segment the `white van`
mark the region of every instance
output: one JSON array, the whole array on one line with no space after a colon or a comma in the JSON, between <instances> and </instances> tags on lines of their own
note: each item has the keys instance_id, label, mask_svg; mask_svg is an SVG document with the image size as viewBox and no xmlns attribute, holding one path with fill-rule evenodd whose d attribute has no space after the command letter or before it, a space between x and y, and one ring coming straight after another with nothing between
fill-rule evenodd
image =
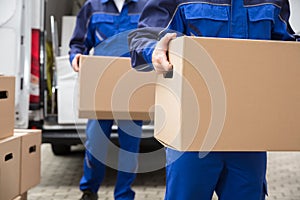
<instances>
[{"instance_id":1,"label":"white van","mask_svg":"<svg viewBox=\"0 0 300 200\"><path fill-rule=\"evenodd\" d=\"M38 128L42 129L43 143L52 143L52 150L57 155L69 153L71 145L81 144L85 138L85 128L86 120L77 118L74 112L76 105L76 101L69 101L75 99L76 93L76 84L77 74L73 71L69 65L68 56L68 43L74 28L75 18L76 13L85 0L53 0L49 1L45 0L0 0L0 74L11 75L16 76L15 124L15 128ZM299 36L300 34L300 0L290 0L291 8L291 17L290 22L292 27ZM153 132L153 126L151 124L143 126L144 134L143 138L152 140ZM51 57L48 55L54 52L49 49L54 46L55 55ZM47 41L53 41L51 46ZM113 126L114 133L117 127ZM53 14L52 24L50 18ZM50 60L54 59L54 65Z\"/></svg>"}]
</instances>

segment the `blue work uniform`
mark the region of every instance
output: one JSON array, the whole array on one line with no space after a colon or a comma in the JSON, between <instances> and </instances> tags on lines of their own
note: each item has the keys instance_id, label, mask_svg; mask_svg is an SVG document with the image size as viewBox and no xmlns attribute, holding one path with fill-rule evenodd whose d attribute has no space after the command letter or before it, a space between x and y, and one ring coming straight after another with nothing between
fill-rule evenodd
<instances>
[{"instance_id":1,"label":"blue work uniform","mask_svg":"<svg viewBox=\"0 0 300 200\"><path fill-rule=\"evenodd\" d=\"M95 55L110 56L125 56L129 57L129 50L127 40L127 35L126 31L136 28L140 14L145 3L145 0L126 0L121 11L119 12L113 0L88 0L81 9L77 17L75 29L72 37L70 41L70 60L71 64L76 54L88 54L93 47ZM94 193L97 193L104 178L106 165L105 164L109 145L112 144L109 139L112 130L113 120L88 120L86 131L86 150L84 162L84 172L80 182L80 190L89 190ZM139 147L142 130L142 121L138 120L133 121L127 120L117 120L118 130L118 136L121 150L119 151L118 172L114 195L115 199L121 200L130 200L134 199L135 194L131 187L136 175L138 163L138 157Z\"/></svg>"},{"instance_id":2,"label":"blue work uniform","mask_svg":"<svg viewBox=\"0 0 300 200\"><path fill-rule=\"evenodd\" d=\"M158 40L168 32L175 32L179 35L210 37L250 39L273 40L296 40L288 22L289 14L289 4L287 0L192 0L188 1L178 0L149 0L142 13L139 24L139 29L131 32L129 36L132 64L137 70L149 71L154 69L151 63L153 50ZM215 190L220 200L260 200L264 199L267 192L265 177L266 175L266 152L204 152L203 156L199 156L199 152L181 152L170 148L166 148L166 200L210 200Z\"/></svg>"}]
</instances>

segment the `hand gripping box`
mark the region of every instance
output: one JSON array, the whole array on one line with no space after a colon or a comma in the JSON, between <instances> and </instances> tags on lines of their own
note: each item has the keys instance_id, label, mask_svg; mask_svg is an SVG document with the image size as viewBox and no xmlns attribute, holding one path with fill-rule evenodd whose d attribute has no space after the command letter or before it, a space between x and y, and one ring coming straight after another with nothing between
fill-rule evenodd
<instances>
[{"instance_id":1,"label":"hand gripping box","mask_svg":"<svg viewBox=\"0 0 300 200\"><path fill-rule=\"evenodd\" d=\"M14 131L14 135L20 137L21 141L21 146L20 159L21 157L20 164L20 174L19 195L23 194L27 191L40 183L41 175L41 141L42 137L41 134L41 130L35 129L37 130L29 129L15 129Z\"/></svg>"},{"instance_id":2,"label":"hand gripping box","mask_svg":"<svg viewBox=\"0 0 300 200\"><path fill-rule=\"evenodd\" d=\"M11 136L0 140L0 199L3 200L10 200L19 195L20 172L20 154L21 138L17 136Z\"/></svg>"},{"instance_id":3,"label":"hand gripping box","mask_svg":"<svg viewBox=\"0 0 300 200\"><path fill-rule=\"evenodd\" d=\"M174 69L172 73L168 73L165 77L159 76L157 80L156 92L155 127L155 137L166 146L183 151L300 151L300 145L300 49L300 43L292 42L244 40L238 39L226 39L191 37L182 37L170 42L169 57Z\"/></svg>"},{"instance_id":4,"label":"hand gripping box","mask_svg":"<svg viewBox=\"0 0 300 200\"><path fill-rule=\"evenodd\" d=\"M118 119L151 120L153 117L155 97L155 88L156 74L153 72L139 72L133 69L131 66L130 58L95 56L82 56L80 59L79 86L79 118L106 119Z\"/></svg>"},{"instance_id":5,"label":"hand gripping box","mask_svg":"<svg viewBox=\"0 0 300 200\"><path fill-rule=\"evenodd\" d=\"M0 139L14 135L13 134L14 125L15 101L15 77L9 76L4 76L0 75Z\"/></svg>"}]
</instances>

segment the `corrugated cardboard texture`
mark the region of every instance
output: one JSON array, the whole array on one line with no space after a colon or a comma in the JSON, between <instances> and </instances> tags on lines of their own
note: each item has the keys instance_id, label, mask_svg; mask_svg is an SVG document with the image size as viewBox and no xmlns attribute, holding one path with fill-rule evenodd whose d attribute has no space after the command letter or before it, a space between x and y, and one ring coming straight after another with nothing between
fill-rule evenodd
<instances>
[{"instance_id":1,"label":"corrugated cardboard texture","mask_svg":"<svg viewBox=\"0 0 300 200\"><path fill-rule=\"evenodd\" d=\"M138 72L131 68L130 59L128 58L111 57L91 56L82 56L80 60L79 89L79 117L83 118L104 119L124 119L145 120L149 120L153 118L153 108L155 100L155 88L156 74L153 72L148 73L142 72Z\"/></svg>"},{"instance_id":2,"label":"corrugated cardboard texture","mask_svg":"<svg viewBox=\"0 0 300 200\"><path fill-rule=\"evenodd\" d=\"M170 49L170 60L174 67L173 76L170 80L159 76L156 91L156 104L160 105L160 115L155 109L155 137L165 145L183 151L289 151L300 150L300 62L300 44L295 42L262 41L229 39L182 37L171 42Z\"/></svg>"},{"instance_id":3,"label":"corrugated cardboard texture","mask_svg":"<svg viewBox=\"0 0 300 200\"><path fill-rule=\"evenodd\" d=\"M14 135L22 137L21 138L21 160L20 183L20 189L19 194L22 194L40 183L41 175L41 138L42 140L41 130L19 129L15 129L14 131Z\"/></svg>"},{"instance_id":4,"label":"corrugated cardboard texture","mask_svg":"<svg viewBox=\"0 0 300 200\"><path fill-rule=\"evenodd\" d=\"M14 123L14 117L15 109L14 111L15 101L15 77L3 76L0 75L0 139L11 136L13 135Z\"/></svg>"},{"instance_id":5,"label":"corrugated cardboard texture","mask_svg":"<svg viewBox=\"0 0 300 200\"><path fill-rule=\"evenodd\" d=\"M16 136L13 136L0 140L0 158L1 156L0 163L0 199L3 200L7 200L12 199L17 196L19 195L20 172L20 154L21 138Z\"/></svg>"}]
</instances>

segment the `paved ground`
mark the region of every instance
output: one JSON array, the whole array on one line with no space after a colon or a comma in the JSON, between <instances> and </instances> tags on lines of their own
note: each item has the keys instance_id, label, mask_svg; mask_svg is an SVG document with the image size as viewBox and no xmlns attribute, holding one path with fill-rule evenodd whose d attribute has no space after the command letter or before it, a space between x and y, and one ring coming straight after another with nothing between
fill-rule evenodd
<instances>
[{"instance_id":1,"label":"paved ground","mask_svg":"<svg viewBox=\"0 0 300 200\"><path fill-rule=\"evenodd\" d=\"M55 156L53 155L49 144L42 144L42 176L41 183L36 187L32 189L28 192L28 200L78 200L81 194L78 189L78 185L82 172L83 149L82 146L75 146L71 154L67 156ZM268 154L268 175L267 173L268 182L269 196L266 200L300 200L300 152L272 152ZM153 172L138 174L137 178L133 187L136 192L136 200L161 200L164 196L164 187L165 179L164 168ZM115 170L108 168L104 184L99 193L100 200L113 200L113 187L116 174ZM158 163L163 157L158 159ZM214 197L214 200L218 199Z\"/></svg>"}]
</instances>

